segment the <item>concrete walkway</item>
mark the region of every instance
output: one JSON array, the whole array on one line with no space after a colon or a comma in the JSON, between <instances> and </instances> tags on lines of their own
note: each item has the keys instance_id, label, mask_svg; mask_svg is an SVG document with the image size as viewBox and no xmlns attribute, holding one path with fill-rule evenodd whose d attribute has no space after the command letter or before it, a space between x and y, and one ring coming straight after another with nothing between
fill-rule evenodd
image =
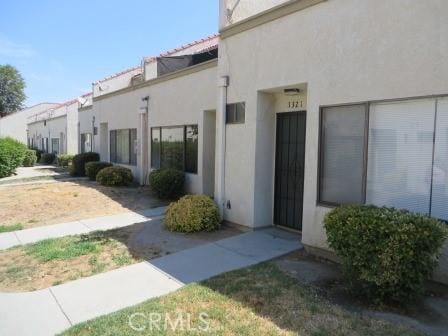
<instances>
[{"instance_id":1,"label":"concrete walkway","mask_svg":"<svg viewBox=\"0 0 448 336\"><path fill-rule=\"evenodd\" d=\"M166 212L166 207L160 207L145 210L139 213L134 212L130 212L114 215L94 218L65 223L51 225L5 233L0 233L0 251L14 246L37 242L45 239L61 237L71 235L83 234L95 231L106 230L123 227L147 221L162 216Z\"/></svg>"},{"instance_id":2,"label":"concrete walkway","mask_svg":"<svg viewBox=\"0 0 448 336\"><path fill-rule=\"evenodd\" d=\"M203 280L225 272L253 265L291 252L301 248L300 236L275 229L267 229L260 231L246 233L189 249L147 262L140 263L105 273L42 290L28 293L0 293L0 335L13 335L17 336L28 335L54 335L75 324L137 304L149 299L170 293L189 283Z\"/></svg>"}]
</instances>

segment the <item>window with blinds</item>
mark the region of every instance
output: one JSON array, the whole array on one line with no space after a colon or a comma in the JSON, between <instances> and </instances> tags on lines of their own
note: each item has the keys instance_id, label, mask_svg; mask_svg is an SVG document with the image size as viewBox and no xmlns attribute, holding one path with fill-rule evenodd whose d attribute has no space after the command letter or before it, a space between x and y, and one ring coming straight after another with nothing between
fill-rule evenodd
<instances>
[{"instance_id":1,"label":"window with blinds","mask_svg":"<svg viewBox=\"0 0 448 336\"><path fill-rule=\"evenodd\" d=\"M110 130L110 161L114 163L130 165L137 166L137 152L136 148L137 134L137 129L122 129L118 130Z\"/></svg>"},{"instance_id":2,"label":"window with blinds","mask_svg":"<svg viewBox=\"0 0 448 336\"><path fill-rule=\"evenodd\" d=\"M321 152L320 187L319 193L321 202L333 204L361 203L364 201L363 188L364 149L365 141L366 105L353 105L346 106L323 108L321 118Z\"/></svg>"},{"instance_id":3,"label":"window with blinds","mask_svg":"<svg viewBox=\"0 0 448 336\"><path fill-rule=\"evenodd\" d=\"M368 158L366 203L381 206L389 206L411 210L423 214L429 214L431 185L432 155L434 130L435 100L418 100L380 104L372 104L370 110Z\"/></svg>"},{"instance_id":4,"label":"window with blinds","mask_svg":"<svg viewBox=\"0 0 448 336\"><path fill-rule=\"evenodd\" d=\"M448 98L403 100L398 101L322 108L321 112L319 185L318 202L322 204L332 204L363 203L400 208L431 216L448 221L448 146Z\"/></svg>"},{"instance_id":5,"label":"window with blinds","mask_svg":"<svg viewBox=\"0 0 448 336\"><path fill-rule=\"evenodd\" d=\"M437 100L436 126L435 131L434 156L434 161L432 173L432 188L431 211L431 216L442 219L448 220L448 98L446 98Z\"/></svg>"}]
</instances>

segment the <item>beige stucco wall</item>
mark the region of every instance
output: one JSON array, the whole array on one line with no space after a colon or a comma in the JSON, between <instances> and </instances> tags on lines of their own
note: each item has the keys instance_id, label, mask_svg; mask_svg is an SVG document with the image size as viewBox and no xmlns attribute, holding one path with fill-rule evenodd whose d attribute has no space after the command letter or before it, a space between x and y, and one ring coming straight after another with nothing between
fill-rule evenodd
<instances>
[{"instance_id":1,"label":"beige stucco wall","mask_svg":"<svg viewBox=\"0 0 448 336\"><path fill-rule=\"evenodd\" d=\"M448 2L441 0L424 1L408 0L387 1L369 0L362 1L352 0L338 1L330 0L224 39L220 45L219 75L230 75L229 102L246 101L246 124L227 127L226 166L226 194L235 206L225 214L229 220L254 227L258 227L272 224L272 198L259 195L264 192L272 195L274 171L272 161L274 148L265 137L273 137L276 119L268 112L275 113L275 95L268 93L287 86L307 85L307 114L303 230L303 243L320 248L327 248L326 239L322 224L322 218L328 209L316 205L317 193L319 106L363 101L443 94L448 94L448 23Z\"/></svg>"},{"instance_id":2,"label":"beige stucco wall","mask_svg":"<svg viewBox=\"0 0 448 336\"><path fill-rule=\"evenodd\" d=\"M46 126L43 121L39 121L32 123L28 125L29 133L30 137L34 139L34 143L41 149L41 138L48 138L48 148L49 152L52 152L52 148L51 139L55 138L59 139L59 148L60 154L67 152L67 140L66 136L67 132L67 117L64 115L46 120ZM63 134L61 138L61 133Z\"/></svg>"},{"instance_id":3,"label":"beige stucco wall","mask_svg":"<svg viewBox=\"0 0 448 336\"><path fill-rule=\"evenodd\" d=\"M106 97L94 101L92 113L96 116L97 124L107 123L109 132L114 129L136 128L138 140L141 144L141 137L139 125L139 116L140 108L146 105L141 99L149 95L149 128L159 126L170 126L194 124L199 124L199 137L198 174L187 174L187 188L190 193L202 193L203 189L202 182L202 148L203 144L202 137L203 133L202 129L203 125L204 111L215 109L217 92L216 81L217 68L213 67L201 71L159 82L145 87L119 94ZM133 172L135 176L139 176L139 168L141 161L141 155L137 155L138 166L128 166ZM101 160L109 160L109 154L103 156ZM149 163L150 161L150 150L148 149ZM101 139L101 135L95 138Z\"/></svg>"},{"instance_id":4,"label":"beige stucco wall","mask_svg":"<svg viewBox=\"0 0 448 336\"><path fill-rule=\"evenodd\" d=\"M30 116L35 114L40 113L50 108L57 106L57 104L53 103L43 103L25 109L16 113L12 114L0 119L0 137L8 136L20 141L25 144L27 143L27 120Z\"/></svg>"},{"instance_id":5,"label":"beige stucco wall","mask_svg":"<svg viewBox=\"0 0 448 336\"><path fill-rule=\"evenodd\" d=\"M48 134L57 134L53 132L64 132L64 148L63 152L69 154L73 155L78 153L78 136L79 132L78 125L78 103L76 100L69 103L59 105L43 112L32 115L27 118L27 122L29 130L30 137L37 139L41 137L48 137ZM44 127L44 120L48 121Z\"/></svg>"},{"instance_id":6,"label":"beige stucco wall","mask_svg":"<svg viewBox=\"0 0 448 336\"><path fill-rule=\"evenodd\" d=\"M132 78L137 75L143 72L141 66L137 66L129 69L93 83L92 87L93 97L97 97L111 93L130 86Z\"/></svg>"},{"instance_id":7,"label":"beige stucco wall","mask_svg":"<svg viewBox=\"0 0 448 336\"><path fill-rule=\"evenodd\" d=\"M291 0L262 0L264 1L256 0L220 0L220 28L223 28L231 24L236 23L247 18L271 8L290 1ZM232 14L229 18L227 9L234 9Z\"/></svg>"}]
</instances>

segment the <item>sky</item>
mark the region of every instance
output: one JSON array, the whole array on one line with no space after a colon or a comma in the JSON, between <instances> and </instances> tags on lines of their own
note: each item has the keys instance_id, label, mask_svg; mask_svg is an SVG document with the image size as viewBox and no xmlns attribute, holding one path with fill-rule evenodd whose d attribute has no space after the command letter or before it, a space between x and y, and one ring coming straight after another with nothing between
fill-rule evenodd
<instances>
[{"instance_id":1,"label":"sky","mask_svg":"<svg viewBox=\"0 0 448 336\"><path fill-rule=\"evenodd\" d=\"M0 64L9 64L15 66L25 79L27 100L24 105L29 106L42 102L64 102L91 91L91 83L95 81L139 64L144 56L154 56L162 52L216 33L218 29L218 0L70 0L38 0L0 0Z\"/></svg>"}]
</instances>

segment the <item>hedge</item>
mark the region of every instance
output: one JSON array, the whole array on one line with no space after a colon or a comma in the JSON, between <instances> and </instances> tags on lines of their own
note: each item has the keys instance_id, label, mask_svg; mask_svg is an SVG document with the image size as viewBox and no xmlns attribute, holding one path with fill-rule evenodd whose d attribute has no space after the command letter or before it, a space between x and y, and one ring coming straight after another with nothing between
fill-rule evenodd
<instances>
[{"instance_id":1,"label":"hedge","mask_svg":"<svg viewBox=\"0 0 448 336\"><path fill-rule=\"evenodd\" d=\"M133 181L133 175L130 169L118 166L114 166L105 168L101 169L96 176L96 181L100 184L106 186L126 186L130 185Z\"/></svg>"},{"instance_id":2,"label":"hedge","mask_svg":"<svg viewBox=\"0 0 448 336\"><path fill-rule=\"evenodd\" d=\"M185 175L182 171L177 170L173 169L159 169L151 172L149 178L149 183L152 189L160 199L173 199L180 196L184 193Z\"/></svg>"},{"instance_id":3,"label":"hedge","mask_svg":"<svg viewBox=\"0 0 448 336\"><path fill-rule=\"evenodd\" d=\"M66 154L62 154L57 156L57 162L59 166L64 167L68 167L72 162L74 156L72 155Z\"/></svg>"},{"instance_id":4,"label":"hedge","mask_svg":"<svg viewBox=\"0 0 448 336\"><path fill-rule=\"evenodd\" d=\"M29 149L25 152L25 156L22 163L24 167L32 167L36 164L37 160L36 150Z\"/></svg>"},{"instance_id":5,"label":"hedge","mask_svg":"<svg viewBox=\"0 0 448 336\"><path fill-rule=\"evenodd\" d=\"M86 163L85 168L86 174L89 178L90 180L95 181L97 176L98 172L105 168L114 166L113 165L112 163L106 162L97 161L94 161Z\"/></svg>"},{"instance_id":6,"label":"hedge","mask_svg":"<svg viewBox=\"0 0 448 336\"><path fill-rule=\"evenodd\" d=\"M56 155L53 153L42 153L41 156L40 163L43 164L52 164L54 163L56 159Z\"/></svg>"},{"instance_id":7,"label":"hedge","mask_svg":"<svg viewBox=\"0 0 448 336\"><path fill-rule=\"evenodd\" d=\"M424 292L424 283L431 275L437 264L437 257L448 234L446 225L436 219L402 210L391 208L368 206L352 206L336 207L325 216L324 223L329 245L335 250L342 262L343 270L353 290L376 303L389 301L401 303L415 299Z\"/></svg>"},{"instance_id":8,"label":"hedge","mask_svg":"<svg viewBox=\"0 0 448 336\"><path fill-rule=\"evenodd\" d=\"M73 176L85 176L85 164L89 162L97 161L101 160L98 153L90 152L86 152L88 153L83 153L75 155L72 160L72 166L71 164L70 174Z\"/></svg>"},{"instance_id":9,"label":"hedge","mask_svg":"<svg viewBox=\"0 0 448 336\"><path fill-rule=\"evenodd\" d=\"M22 165L26 154L27 146L18 141L9 137L5 137L0 139L0 177L6 177L11 175L15 172L16 168Z\"/></svg>"},{"instance_id":10,"label":"hedge","mask_svg":"<svg viewBox=\"0 0 448 336\"><path fill-rule=\"evenodd\" d=\"M220 225L220 219L219 210L215 202L210 197L203 195L188 195L181 198L179 201L171 203L166 213L165 220L165 225L169 231L191 233L189 232L210 231L218 229Z\"/></svg>"}]
</instances>

